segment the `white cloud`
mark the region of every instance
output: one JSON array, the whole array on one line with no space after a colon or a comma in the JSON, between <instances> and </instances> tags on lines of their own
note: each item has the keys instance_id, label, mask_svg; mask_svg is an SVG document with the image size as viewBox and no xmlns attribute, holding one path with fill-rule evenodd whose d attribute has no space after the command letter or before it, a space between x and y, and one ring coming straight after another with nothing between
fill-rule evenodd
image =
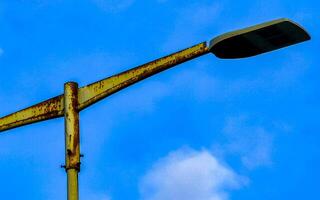
<instances>
[{"instance_id":1,"label":"white cloud","mask_svg":"<svg viewBox=\"0 0 320 200\"><path fill-rule=\"evenodd\" d=\"M273 136L272 132L266 130L263 126L255 125L250 124L250 119L246 116L239 116L235 117L230 117L227 121L224 128L223 132L226 137L226 143L217 145L219 144L214 145L214 152L223 154L223 156L233 155L237 155L244 166L249 169L254 169L258 167L266 166L270 166L272 163Z\"/></svg>"},{"instance_id":2,"label":"white cloud","mask_svg":"<svg viewBox=\"0 0 320 200\"><path fill-rule=\"evenodd\" d=\"M239 176L233 171L222 164L211 154L207 150L198 151L182 149L171 153L166 157L158 161L152 168L143 178L140 185L141 196L143 200L174 200L178 199L191 200L228 200L228 191L232 189L236 189L240 187L245 183L244 178Z\"/></svg>"},{"instance_id":3,"label":"white cloud","mask_svg":"<svg viewBox=\"0 0 320 200\"><path fill-rule=\"evenodd\" d=\"M93 0L94 3L100 8L107 12L117 12L122 11L130 7L134 2L134 0Z\"/></svg>"}]
</instances>

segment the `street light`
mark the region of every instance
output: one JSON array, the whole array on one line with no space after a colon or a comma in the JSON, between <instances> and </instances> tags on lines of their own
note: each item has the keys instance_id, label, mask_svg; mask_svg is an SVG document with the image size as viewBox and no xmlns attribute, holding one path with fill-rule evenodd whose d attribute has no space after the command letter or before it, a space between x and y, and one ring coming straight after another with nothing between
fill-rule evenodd
<instances>
[{"instance_id":1,"label":"street light","mask_svg":"<svg viewBox=\"0 0 320 200\"><path fill-rule=\"evenodd\" d=\"M283 18L283 19L276 20L247 28L240 30L235 31L224 34L213 39L210 43L210 49L217 57L222 58L243 58L253 56L271 51L305 41L310 39L310 37L302 27L288 19Z\"/></svg>"},{"instance_id":2,"label":"street light","mask_svg":"<svg viewBox=\"0 0 320 200\"><path fill-rule=\"evenodd\" d=\"M129 86L153 75L180 64L211 52L219 58L229 59L234 58L243 58L253 56L271 51L305 41L311 39L306 31L297 24L287 19L279 19L244 29L224 34L215 38L208 43L204 42L178 52L123 72L80 88L75 82L69 82L64 85L64 94L52 98L22 110L0 118L0 132L21 126L41 121L65 116L65 151L66 163L65 167L67 174L67 186L68 200L78 200L78 172L80 171L79 112L93 104Z\"/></svg>"}]
</instances>

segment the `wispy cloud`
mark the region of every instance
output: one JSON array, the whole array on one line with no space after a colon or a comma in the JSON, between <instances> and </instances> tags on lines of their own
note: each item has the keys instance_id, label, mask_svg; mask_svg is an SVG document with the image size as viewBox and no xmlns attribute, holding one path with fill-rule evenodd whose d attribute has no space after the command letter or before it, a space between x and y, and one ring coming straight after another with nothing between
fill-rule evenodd
<instances>
[{"instance_id":1,"label":"wispy cloud","mask_svg":"<svg viewBox=\"0 0 320 200\"><path fill-rule=\"evenodd\" d=\"M140 185L140 189L143 200L174 200L178 199L191 200L228 200L228 191L239 188L245 184L245 178L238 175L232 170L224 165L215 158L212 154L205 150L199 151L188 149L180 149L180 150L172 152L166 157L161 159L155 163L151 170L149 170L143 178Z\"/></svg>"},{"instance_id":2,"label":"wispy cloud","mask_svg":"<svg viewBox=\"0 0 320 200\"><path fill-rule=\"evenodd\" d=\"M242 115L234 117L228 118L222 132L223 132L227 141L223 144L218 144L214 145L213 151L218 153L222 153L224 156L237 155L241 161L242 165L248 169L254 169L258 167L266 166L270 166L272 163L273 137L273 133L269 131L261 125L253 124L251 119L248 116Z\"/></svg>"},{"instance_id":3,"label":"wispy cloud","mask_svg":"<svg viewBox=\"0 0 320 200\"><path fill-rule=\"evenodd\" d=\"M1 55L5 52L4 51L1 47L0 50L0 56L3 56Z\"/></svg>"},{"instance_id":4,"label":"wispy cloud","mask_svg":"<svg viewBox=\"0 0 320 200\"><path fill-rule=\"evenodd\" d=\"M92 0L97 6L107 12L119 12L124 10L130 7L136 1L134 0Z\"/></svg>"},{"instance_id":5,"label":"wispy cloud","mask_svg":"<svg viewBox=\"0 0 320 200\"><path fill-rule=\"evenodd\" d=\"M176 18L174 27L163 47L162 46L163 51L168 52L191 45L196 42L200 42L207 39L208 35L212 35L212 31L210 32L206 31L208 27L214 25L214 20L218 17L221 12L223 5L220 3L215 2L210 4L203 4L198 3L182 8L179 12Z\"/></svg>"}]
</instances>

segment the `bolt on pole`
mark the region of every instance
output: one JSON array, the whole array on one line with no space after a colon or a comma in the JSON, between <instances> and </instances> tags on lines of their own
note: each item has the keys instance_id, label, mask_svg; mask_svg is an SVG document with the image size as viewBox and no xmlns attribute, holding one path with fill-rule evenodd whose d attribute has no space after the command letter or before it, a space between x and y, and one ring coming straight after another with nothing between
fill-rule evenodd
<instances>
[{"instance_id":1,"label":"bolt on pole","mask_svg":"<svg viewBox=\"0 0 320 200\"><path fill-rule=\"evenodd\" d=\"M65 116L64 114L65 120L65 156L66 160L65 167L67 174L67 194L68 200L79 200L78 187L78 174L80 170L80 147L79 122L78 99L78 84L74 82L69 82L64 84L64 100Z\"/></svg>"}]
</instances>

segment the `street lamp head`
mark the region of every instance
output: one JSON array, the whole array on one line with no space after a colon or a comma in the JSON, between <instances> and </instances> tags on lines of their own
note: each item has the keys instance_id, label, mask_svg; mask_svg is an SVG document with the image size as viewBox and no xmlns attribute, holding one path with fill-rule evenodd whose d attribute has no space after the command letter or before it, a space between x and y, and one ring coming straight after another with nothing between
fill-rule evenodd
<instances>
[{"instance_id":1,"label":"street lamp head","mask_svg":"<svg viewBox=\"0 0 320 200\"><path fill-rule=\"evenodd\" d=\"M211 52L220 58L228 59L239 58L244 58L264 53L278 49L309 40L311 38L307 32L299 25L293 22L288 19L283 18L243 29L223 34L211 40L209 48Z\"/></svg>"}]
</instances>

